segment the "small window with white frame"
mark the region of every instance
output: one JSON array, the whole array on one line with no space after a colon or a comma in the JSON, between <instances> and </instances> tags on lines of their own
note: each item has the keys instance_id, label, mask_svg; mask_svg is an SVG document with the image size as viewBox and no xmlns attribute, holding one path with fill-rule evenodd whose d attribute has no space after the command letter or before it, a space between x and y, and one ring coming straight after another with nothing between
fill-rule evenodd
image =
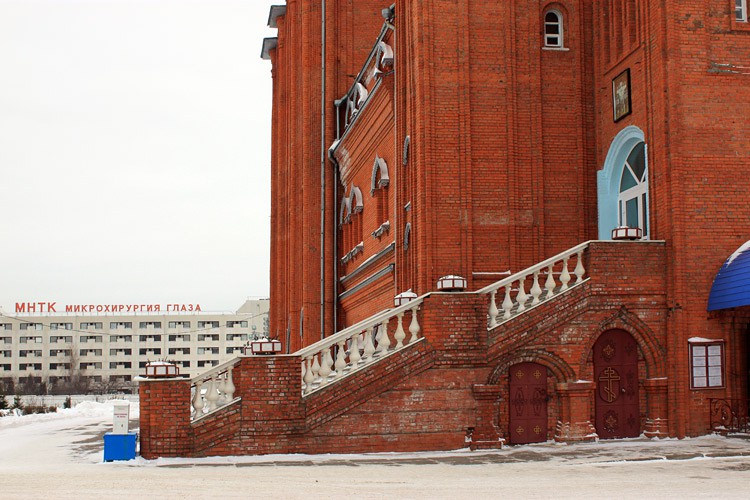
<instances>
[{"instance_id":1,"label":"small window with white frame","mask_svg":"<svg viewBox=\"0 0 750 500\"><path fill-rule=\"evenodd\" d=\"M748 20L747 0L735 0L735 17L736 21L743 22L747 22Z\"/></svg>"},{"instance_id":2,"label":"small window with white frame","mask_svg":"<svg viewBox=\"0 0 750 500\"><path fill-rule=\"evenodd\" d=\"M690 352L691 388L696 389L719 388L724 387L724 341L699 341L699 342L689 342Z\"/></svg>"},{"instance_id":3,"label":"small window with white frame","mask_svg":"<svg viewBox=\"0 0 750 500\"><path fill-rule=\"evenodd\" d=\"M563 41L563 16L558 10L550 10L545 13L544 20L544 46L551 48L561 48L564 46Z\"/></svg>"}]
</instances>

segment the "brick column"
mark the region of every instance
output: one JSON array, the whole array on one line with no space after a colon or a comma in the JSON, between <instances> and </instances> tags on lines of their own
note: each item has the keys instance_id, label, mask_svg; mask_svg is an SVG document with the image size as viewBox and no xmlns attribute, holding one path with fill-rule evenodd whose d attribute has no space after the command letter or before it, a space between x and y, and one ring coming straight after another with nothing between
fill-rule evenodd
<instances>
[{"instance_id":1,"label":"brick column","mask_svg":"<svg viewBox=\"0 0 750 500\"><path fill-rule=\"evenodd\" d=\"M193 439L190 421L190 381L185 379L150 379L141 381L139 385L140 412L140 455L147 459L154 459L160 457L190 456L193 448Z\"/></svg>"},{"instance_id":2,"label":"brick column","mask_svg":"<svg viewBox=\"0 0 750 500\"><path fill-rule=\"evenodd\" d=\"M668 382L667 378L655 378L653 379L646 379L644 383L644 388L646 392L647 408L647 412L644 433L647 437L669 437L667 402Z\"/></svg>"},{"instance_id":3,"label":"brick column","mask_svg":"<svg viewBox=\"0 0 750 500\"><path fill-rule=\"evenodd\" d=\"M557 383L556 388L561 402L560 415L555 434L555 440L559 442L570 442L593 441L597 439L596 431L590 420L592 412L591 405L593 400L595 383L589 381L584 382L569 382Z\"/></svg>"},{"instance_id":4,"label":"brick column","mask_svg":"<svg viewBox=\"0 0 750 500\"><path fill-rule=\"evenodd\" d=\"M472 450L481 449L502 448L504 441L500 436L498 424L500 399L501 390L499 384L492 385L476 384L472 386L473 395L477 404L476 409L476 419L475 426L470 446Z\"/></svg>"}]
</instances>

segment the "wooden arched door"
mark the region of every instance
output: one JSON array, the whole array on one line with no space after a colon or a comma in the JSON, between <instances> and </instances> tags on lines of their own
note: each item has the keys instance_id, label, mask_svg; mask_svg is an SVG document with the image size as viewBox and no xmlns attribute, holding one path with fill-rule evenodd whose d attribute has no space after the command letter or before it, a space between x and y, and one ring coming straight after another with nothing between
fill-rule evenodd
<instances>
[{"instance_id":1,"label":"wooden arched door","mask_svg":"<svg viewBox=\"0 0 750 500\"><path fill-rule=\"evenodd\" d=\"M638 437L641 431L640 423L638 375L638 350L636 341L629 333L622 330L609 330L600 336L593 348L594 380L596 384L595 425L598 436L603 439Z\"/></svg>"},{"instance_id":2,"label":"wooden arched door","mask_svg":"<svg viewBox=\"0 0 750 500\"><path fill-rule=\"evenodd\" d=\"M511 367L509 373L510 397L509 406L510 410L509 421L509 444L521 444L547 441L547 369L542 365L531 362L523 362Z\"/></svg>"}]
</instances>

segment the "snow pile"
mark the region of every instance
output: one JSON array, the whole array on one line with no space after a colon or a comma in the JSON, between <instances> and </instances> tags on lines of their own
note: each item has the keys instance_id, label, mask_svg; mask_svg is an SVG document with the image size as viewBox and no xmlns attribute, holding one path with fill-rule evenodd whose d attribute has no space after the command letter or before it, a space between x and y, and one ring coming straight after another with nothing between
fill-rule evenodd
<instances>
[{"instance_id":1,"label":"snow pile","mask_svg":"<svg viewBox=\"0 0 750 500\"><path fill-rule=\"evenodd\" d=\"M54 420L58 420L82 418L112 418L115 405L130 405L130 418L139 418L139 404L122 400L112 399L104 402L84 401L79 403L72 408L67 409L59 408L53 413L45 413L24 415L20 415L18 411L12 411L7 415L0 418L0 429L22 426L34 423Z\"/></svg>"}]
</instances>

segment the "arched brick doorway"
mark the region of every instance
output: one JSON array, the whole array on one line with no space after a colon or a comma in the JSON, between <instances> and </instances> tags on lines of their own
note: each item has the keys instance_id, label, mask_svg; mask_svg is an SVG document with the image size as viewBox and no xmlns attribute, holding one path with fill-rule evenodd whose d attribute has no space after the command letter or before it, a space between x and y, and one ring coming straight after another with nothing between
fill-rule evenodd
<instances>
[{"instance_id":1,"label":"arched brick doorway","mask_svg":"<svg viewBox=\"0 0 750 500\"><path fill-rule=\"evenodd\" d=\"M522 444L547 441L547 370L545 366L532 362L525 362L511 366L509 370L509 407L510 411L508 436L510 444Z\"/></svg>"},{"instance_id":2,"label":"arched brick doorway","mask_svg":"<svg viewBox=\"0 0 750 500\"><path fill-rule=\"evenodd\" d=\"M595 423L596 432L601 439L636 437L640 435L640 421L638 371L638 347L634 338L626 331L617 329L604 332L595 343L593 348L594 380L596 384L595 407L596 418Z\"/></svg>"}]
</instances>

